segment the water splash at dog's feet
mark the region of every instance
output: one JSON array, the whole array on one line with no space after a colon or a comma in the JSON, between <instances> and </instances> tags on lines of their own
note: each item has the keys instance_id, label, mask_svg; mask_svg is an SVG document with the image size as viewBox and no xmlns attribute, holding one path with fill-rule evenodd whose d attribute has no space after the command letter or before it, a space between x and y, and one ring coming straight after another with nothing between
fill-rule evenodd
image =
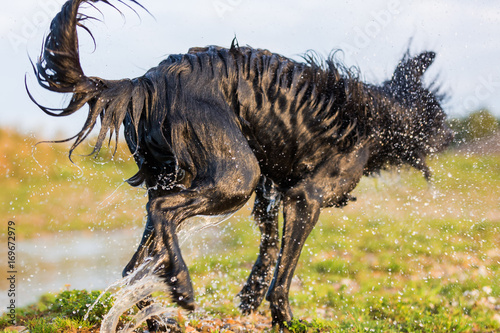
<instances>
[{"instance_id":1,"label":"water splash at dog's feet","mask_svg":"<svg viewBox=\"0 0 500 333\"><path fill-rule=\"evenodd\" d=\"M182 330L179 324L171 317L174 315L173 311L174 309L169 308L165 308L162 304L158 303L154 303L144 308L138 313L134 317L132 321L127 324L121 332L132 332L137 328L143 323L149 319L154 319L156 327L158 328L152 331L161 331L175 333L182 333ZM102 326L101 329L102 332Z\"/></svg>"},{"instance_id":2,"label":"water splash at dog's feet","mask_svg":"<svg viewBox=\"0 0 500 333\"><path fill-rule=\"evenodd\" d=\"M160 291L168 294L170 290L164 280L154 273L158 265L158 261L148 257L143 263L127 276L112 284L106 291L112 288L117 288L119 289L111 294L115 299L114 305L104 317L101 324L100 332L105 333L113 333L117 332L117 325L122 314L130 309L138 303L147 299L152 293ZM160 303L151 303L143 308L136 314L132 318L118 333L131 333L144 322L149 319L153 319L158 323L159 329L169 332L181 332L180 326L172 319L168 319L168 317L174 317L177 313L178 309L171 307L166 307ZM99 300L99 299L89 308L89 312Z\"/></svg>"}]
</instances>

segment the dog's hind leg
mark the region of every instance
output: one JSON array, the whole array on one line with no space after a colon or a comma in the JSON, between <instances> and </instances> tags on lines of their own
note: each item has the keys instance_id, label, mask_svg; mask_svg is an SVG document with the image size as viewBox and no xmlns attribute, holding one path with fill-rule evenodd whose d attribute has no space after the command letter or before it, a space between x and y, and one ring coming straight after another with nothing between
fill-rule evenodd
<instances>
[{"instance_id":1,"label":"dog's hind leg","mask_svg":"<svg viewBox=\"0 0 500 333\"><path fill-rule=\"evenodd\" d=\"M179 126L183 130L175 135L176 152L181 160L179 167L185 169L187 182L184 188L179 187L167 192L160 188L151 194L148 204L148 219L153 227L152 237L145 233L146 239L153 238L152 254L155 267L154 274L161 276L169 287L173 301L188 310L194 309L193 289L188 270L181 253L177 232L187 218L199 215L223 215L234 212L246 203L255 190L260 176L260 168L257 160L241 131L232 120L232 113L214 110L200 103L195 109L197 118L189 121L189 126ZM150 179L160 179L155 176Z\"/></svg>"},{"instance_id":2,"label":"dog's hind leg","mask_svg":"<svg viewBox=\"0 0 500 333\"><path fill-rule=\"evenodd\" d=\"M280 194L277 190L272 181L262 176L260 183L255 192L256 195L253 212L254 218L259 227L261 233L260 246L260 252L247 281L238 295L241 301L239 306L243 314L248 314L258 308L265 296L271 281L273 269L275 266L279 249L278 217L281 200Z\"/></svg>"},{"instance_id":3,"label":"dog's hind leg","mask_svg":"<svg viewBox=\"0 0 500 333\"><path fill-rule=\"evenodd\" d=\"M154 226L156 236L155 241L156 245L155 252L160 254L157 260L161 263L155 273L162 277L170 287L172 299L183 308L190 310L194 310L193 290L187 267L182 257L176 231L177 227L187 218L198 215L218 215L232 212L240 208L248 199L254 190L259 176L257 168L250 172L244 171L245 175L236 176L241 180L245 177L251 176L250 182L244 191L231 191L230 184L234 184L237 180L230 177L215 183L211 180L207 182L210 186L199 187L182 191L154 199L150 201L148 213ZM246 168L240 165L238 169L242 171Z\"/></svg>"},{"instance_id":4,"label":"dog's hind leg","mask_svg":"<svg viewBox=\"0 0 500 333\"><path fill-rule=\"evenodd\" d=\"M187 266L183 260L176 231L178 227L187 218L198 215L221 215L233 212L241 207L248 199L254 191L260 173L256 160L253 164L251 158L243 164L239 163L228 176L218 182L204 180L204 185L161 196L153 196L147 205L148 213L148 218L146 226L141 242L136 252L124 271L124 276L141 264L147 258L151 256L156 268L153 273L161 276L169 287L172 300L182 307L188 310L194 310L194 296L193 289ZM149 331L157 331L166 329L163 325L154 320L148 320L147 323ZM136 305L141 308L151 305L151 298L147 298ZM168 326L167 331L177 332L176 323L167 321ZM149 272L137 272L135 279L143 276ZM241 184L237 188L231 184ZM247 185L241 186L242 182Z\"/></svg>"},{"instance_id":5,"label":"dog's hind leg","mask_svg":"<svg viewBox=\"0 0 500 333\"><path fill-rule=\"evenodd\" d=\"M145 227L140 243L136 251L133 256L129 262L123 270L122 275L124 277L132 272L136 268L137 264L143 262L145 258L152 254L153 248L153 242L155 235L154 231L154 227L150 218L148 218Z\"/></svg>"},{"instance_id":6,"label":"dog's hind leg","mask_svg":"<svg viewBox=\"0 0 500 333\"><path fill-rule=\"evenodd\" d=\"M174 193L166 193L151 196L148 205L148 221L142 242L132 260L127 266L125 274L138 265L147 257L151 257L154 264L152 273L161 277L169 287L172 300L185 309L194 310L194 296L193 289L187 266L182 256L176 231L185 219L198 215L221 215L236 211L246 202L254 191L259 177L260 171L255 157L251 153L245 161L229 159L231 172L209 176L205 173L198 182L195 178L191 187ZM164 329L160 323L148 319L148 328L154 331ZM149 269L135 273L139 279L152 271ZM138 303L138 307L142 308L150 304L150 298ZM226 167L228 162L224 161ZM149 230L152 225L153 229Z\"/></svg>"},{"instance_id":7,"label":"dog's hind leg","mask_svg":"<svg viewBox=\"0 0 500 333\"><path fill-rule=\"evenodd\" d=\"M153 224L151 219L148 217L144 231L139 245L132 258L122 272L122 276L124 277L133 272L134 269L143 262L148 257L152 256L154 252L154 243L155 233ZM170 332L182 332L177 323L170 320L169 319L162 322L170 327L163 327L157 320L147 319L147 324L149 332L167 331ZM150 295L147 298L142 300L137 303L137 308L142 309L152 304L153 301ZM134 279L140 279L142 276L136 277L134 275Z\"/></svg>"}]
</instances>

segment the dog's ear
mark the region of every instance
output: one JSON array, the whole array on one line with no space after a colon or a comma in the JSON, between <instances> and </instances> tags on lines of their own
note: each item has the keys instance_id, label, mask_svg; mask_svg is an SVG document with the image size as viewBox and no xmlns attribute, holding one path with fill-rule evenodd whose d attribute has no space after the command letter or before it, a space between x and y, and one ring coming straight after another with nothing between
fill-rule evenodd
<instances>
[{"instance_id":1,"label":"dog's ear","mask_svg":"<svg viewBox=\"0 0 500 333\"><path fill-rule=\"evenodd\" d=\"M409 83L413 82L414 83L419 82L421 77L427 69L433 62L436 56L435 52L427 51L411 58L403 58L398 65L395 70L392 79L392 81L400 84L404 82Z\"/></svg>"}]
</instances>

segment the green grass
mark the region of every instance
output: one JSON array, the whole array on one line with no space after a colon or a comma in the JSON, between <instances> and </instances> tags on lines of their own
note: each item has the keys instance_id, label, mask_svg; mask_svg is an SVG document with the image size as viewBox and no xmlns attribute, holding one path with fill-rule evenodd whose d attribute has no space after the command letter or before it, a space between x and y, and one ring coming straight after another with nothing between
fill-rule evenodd
<instances>
[{"instance_id":1,"label":"green grass","mask_svg":"<svg viewBox=\"0 0 500 333\"><path fill-rule=\"evenodd\" d=\"M89 292L85 290L67 290L55 295L51 294L46 294L35 304L21 309L17 309L16 316L17 325L26 327L32 333L71 332L97 330L103 317L112 306L114 300L108 292L102 296L93 308L90 308L102 293L98 291ZM10 327L10 319L5 315L0 318L0 329ZM88 318L84 318L88 311Z\"/></svg>"},{"instance_id":2,"label":"green grass","mask_svg":"<svg viewBox=\"0 0 500 333\"><path fill-rule=\"evenodd\" d=\"M291 323L292 332L500 332L500 156L464 156L450 152L430 161L434 174L433 185L429 185L418 172L411 170L383 174L377 178L364 178L353 194L359 199L343 209L325 210L305 245L292 285L290 298L295 317L303 320ZM78 176L78 168L67 162L64 147L44 146L44 159L39 167L31 158L30 140L26 140L22 146L23 155L8 153L7 177L1 187L9 189L0 193L2 215L16 221L19 237L32 237L39 233L62 229L113 228L142 224L145 204L144 191L122 186L123 180L135 172L133 161L127 159L122 151L115 162L106 161L107 155L97 161L82 159L76 164L83 169L83 176ZM195 288L196 302L203 311L188 318L188 327L201 327L203 320L240 317L235 298L247 276L257 255L259 238L258 230L248 218L248 207L199 242L212 251L185 252ZM83 323L66 312L70 306L46 306L50 299L20 311L23 325L31 327L30 332L69 332L89 330L92 323ZM268 304L264 303L260 310L261 318L269 318ZM15 141L15 134L9 133L10 145ZM4 142L6 132L0 132L0 142ZM0 330L8 326L0 319ZM225 332L221 326L212 331ZM263 330L271 332L268 324Z\"/></svg>"},{"instance_id":3,"label":"green grass","mask_svg":"<svg viewBox=\"0 0 500 333\"><path fill-rule=\"evenodd\" d=\"M16 235L18 239L35 237L45 233L51 233L61 230L89 230L123 227L142 224L144 215L145 191L128 186L124 180L134 175L137 169L125 146L120 144L116 155L111 159L113 149L104 149L98 158L77 156L92 151L88 146L78 150L73 157L75 165L68 160L69 144L40 144L36 146L37 140L31 137L25 137L11 130L0 129L0 173L5 176L0 178L1 189L0 194L0 215L5 219L16 221Z\"/></svg>"}]
</instances>

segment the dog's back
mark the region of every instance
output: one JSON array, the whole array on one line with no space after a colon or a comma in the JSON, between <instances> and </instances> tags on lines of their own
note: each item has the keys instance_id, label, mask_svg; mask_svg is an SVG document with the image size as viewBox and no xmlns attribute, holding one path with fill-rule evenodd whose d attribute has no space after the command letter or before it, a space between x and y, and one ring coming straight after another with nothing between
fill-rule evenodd
<instances>
[{"instance_id":1,"label":"dog's back","mask_svg":"<svg viewBox=\"0 0 500 333\"><path fill-rule=\"evenodd\" d=\"M229 49L218 47L192 48L186 55L172 55L137 81L147 80L155 88L150 95L166 96L167 104L161 99L156 99L162 106L152 104L151 109L155 120L164 124L164 138L152 136L150 132L139 134L139 138L130 135L126 138L134 152L137 139L151 151L155 147L148 141L166 140L165 145L176 146L174 138L179 139L178 129L185 123L195 124L200 121L197 109L191 105L196 100L216 106L211 117L232 117L245 136L258 159L263 173L280 185L290 186L305 173L310 172L324 160L350 151L362 140L366 140L374 126L367 121L372 118L373 103L378 102L378 109L387 108L384 112L389 112L397 106L392 102L376 101L370 96L371 86L362 83L341 67L331 58L323 63L315 62L312 57L307 58L308 62L300 63L268 51L246 47L233 46ZM181 168L188 168L189 164L175 157ZM180 156L182 150L173 148L172 156ZM149 124L138 128L151 128Z\"/></svg>"}]
</instances>

